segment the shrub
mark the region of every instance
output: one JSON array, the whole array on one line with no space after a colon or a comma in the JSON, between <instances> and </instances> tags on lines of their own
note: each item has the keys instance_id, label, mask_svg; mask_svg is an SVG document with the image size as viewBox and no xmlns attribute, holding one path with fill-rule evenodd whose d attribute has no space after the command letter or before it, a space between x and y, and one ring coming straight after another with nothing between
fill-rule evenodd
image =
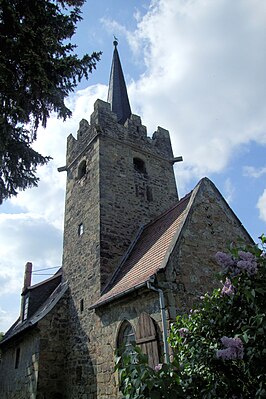
<instances>
[{"instance_id":1,"label":"shrub","mask_svg":"<svg viewBox=\"0 0 266 399\"><path fill-rule=\"evenodd\" d=\"M266 310L265 306L266 288L266 237L262 234L260 246L231 245L229 253L218 252L215 257L221 268L220 278L222 287L216 289L210 294L205 294L195 308L191 310L189 314L177 317L176 322L172 325L169 337L169 343L173 350L173 362L169 365L164 364L153 370L148 366L144 355L136 347L135 365L131 361L130 356L117 358L116 368L120 370L121 391L126 399L147 398L202 398L206 399L213 398L266 398L266 387L265 369L266 359Z\"/></svg>"}]
</instances>

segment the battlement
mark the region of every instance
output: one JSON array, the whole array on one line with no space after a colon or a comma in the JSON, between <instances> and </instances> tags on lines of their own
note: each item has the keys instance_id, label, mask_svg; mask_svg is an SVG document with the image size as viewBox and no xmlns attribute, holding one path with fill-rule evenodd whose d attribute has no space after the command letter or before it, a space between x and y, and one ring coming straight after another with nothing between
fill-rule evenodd
<instances>
[{"instance_id":1,"label":"battlement","mask_svg":"<svg viewBox=\"0 0 266 399\"><path fill-rule=\"evenodd\" d=\"M164 158L171 160L173 156L169 132L165 129L158 127L157 131L150 138L147 134L147 128L142 123L140 116L132 114L123 126L117 122L117 117L115 113L111 111L110 104L101 100L97 100L94 105L94 111L90 118L90 123L84 119L81 120L77 134L77 139L74 138L72 134L68 137L67 144L67 164L71 163L86 147L92 141L99 135L103 135L113 139L146 151Z\"/></svg>"}]
</instances>

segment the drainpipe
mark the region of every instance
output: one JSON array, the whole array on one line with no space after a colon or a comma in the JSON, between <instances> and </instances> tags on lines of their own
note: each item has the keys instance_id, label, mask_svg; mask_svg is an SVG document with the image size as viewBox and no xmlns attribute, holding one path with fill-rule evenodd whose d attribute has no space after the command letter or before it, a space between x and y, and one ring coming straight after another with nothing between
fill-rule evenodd
<instances>
[{"instance_id":1,"label":"drainpipe","mask_svg":"<svg viewBox=\"0 0 266 399\"><path fill-rule=\"evenodd\" d=\"M161 314L163 333L164 357L165 361L165 363L169 364L170 363L169 350L167 339L167 332L166 315L165 302L164 298L164 294L162 290L151 285L151 281L147 281L147 288L151 290L156 291L159 295L159 301Z\"/></svg>"}]
</instances>

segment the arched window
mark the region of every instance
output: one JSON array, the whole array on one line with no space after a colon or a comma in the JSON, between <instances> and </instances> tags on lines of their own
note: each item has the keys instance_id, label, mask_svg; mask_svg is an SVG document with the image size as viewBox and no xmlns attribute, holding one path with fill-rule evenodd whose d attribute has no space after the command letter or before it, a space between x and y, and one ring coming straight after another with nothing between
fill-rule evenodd
<instances>
[{"instance_id":1,"label":"arched window","mask_svg":"<svg viewBox=\"0 0 266 399\"><path fill-rule=\"evenodd\" d=\"M135 157L134 159L133 157L133 162L135 170L140 173L142 174L146 174L146 170L145 163L142 159Z\"/></svg>"},{"instance_id":2,"label":"arched window","mask_svg":"<svg viewBox=\"0 0 266 399\"><path fill-rule=\"evenodd\" d=\"M133 346L135 342L135 334L132 325L126 320L124 320L121 325L118 333L117 340L117 348L121 348L125 350L128 353L134 353Z\"/></svg>"},{"instance_id":3,"label":"arched window","mask_svg":"<svg viewBox=\"0 0 266 399\"><path fill-rule=\"evenodd\" d=\"M86 160L84 160L79 164L78 171L78 179L81 179L86 173Z\"/></svg>"}]
</instances>

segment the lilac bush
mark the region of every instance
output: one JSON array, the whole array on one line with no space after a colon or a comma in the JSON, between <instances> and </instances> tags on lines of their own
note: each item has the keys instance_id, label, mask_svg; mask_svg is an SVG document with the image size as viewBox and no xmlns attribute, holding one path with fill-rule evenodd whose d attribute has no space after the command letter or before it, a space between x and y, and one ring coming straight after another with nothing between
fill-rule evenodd
<instances>
[{"instance_id":1,"label":"lilac bush","mask_svg":"<svg viewBox=\"0 0 266 399\"><path fill-rule=\"evenodd\" d=\"M216 357L224 360L228 360L243 359L244 351L243 343L239 337L231 338L225 336L221 338L222 345L223 344L225 348L226 349L221 349L216 351Z\"/></svg>"},{"instance_id":2,"label":"lilac bush","mask_svg":"<svg viewBox=\"0 0 266 399\"><path fill-rule=\"evenodd\" d=\"M235 291L235 287L232 284L231 280L230 280L227 276L223 286L221 293L223 295L234 295Z\"/></svg>"},{"instance_id":3,"label":"lilac bush","mask_svg":"<svg viewBox=\"0 0 266 399\"><path fill-rule=\"evenodd\" d=\"M197 312L193 311L188 315L179 316L171 331L170 342L175 351L175 355L179 362L184 368L179 370L180 381L186 396L192 398L262 398L266 397L266 366L266 258L265 253L266 237L261 235L261 245L239 247L231 245L229 253L218 252L215 257L217 262L221 267L220 278L223 286L213 291L211 295L206 294L197 307ZM186 336L180 332L186 329Z\"/></svg>"},{"instance_id":4,"label":"lilac bush","mask_svg":"<svg viewBox=\"0 0 266 399\"><path fill-rule=\"evenodd\" d=\"M129 359L122 367L120 361L121 383L121 391L126 399L173 399L177 398L204 399L259 399L266 398L266 291L266 237L261 235L261 246L239 246L231 245L229 253L217 252L216 259L221 268L220 279L222 284L210 294L205 294L194 309L190 311L187 315L179 316L171 328L169 340L173 353L173 360L170 365L162 364L157 365L155 370L151 369L142 355L138 352L138 364L133 366Z\"/></svg>"}]
</instances>

